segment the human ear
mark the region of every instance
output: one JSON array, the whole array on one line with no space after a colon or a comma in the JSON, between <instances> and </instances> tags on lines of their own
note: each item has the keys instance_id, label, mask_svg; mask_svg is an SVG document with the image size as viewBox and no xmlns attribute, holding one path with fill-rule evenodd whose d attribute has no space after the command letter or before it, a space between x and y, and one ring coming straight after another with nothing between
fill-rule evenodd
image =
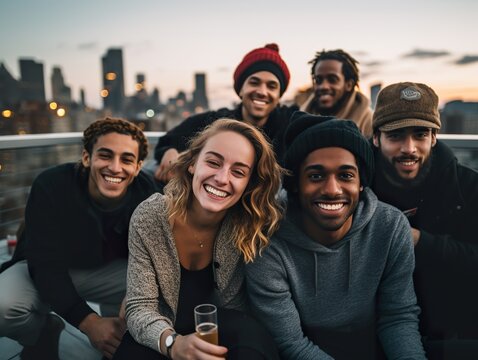
<instances>
[{"instance_id":1,"label":"human ear","mask_svg":"<svg viewBox=\"0 0 478 360\"><path fill-rule=\"evenodd\" d=\"M81 161L83 166L86 168L88 168L90 165L90 154L84 149L83 149Z\"/></svg>"},{"instance_id":2,"label":"human ear","mask_svg":"<svg viewBox=\"0 0 478 360\"><path fill-rule=\"evenodd\" d=\"M137 176L141 170L143 165L143 161L142 160L138 162L137 165L136 170L134 176Z\"/></svg>"},{"instance_id":3,"label":"human ear","mask_svg":"<svg viewBox=\"0 0 478 360\"><path fill-rule=\"evenodd\" d=\"M375 147L379 147L379 139L380 133L376 134L373 134L373 143Z\"/></svg>"},{"instance_id":4,"label":"human ear","mask_svg":"<svg viewBox=\"0 0 478 360\"><path fill-rule=\"evenodd\" d=\"M354 84L352 79L350 79L345 82L345 88L346 92L351 92L353 90Z\"/></svg>"}]
</instances>

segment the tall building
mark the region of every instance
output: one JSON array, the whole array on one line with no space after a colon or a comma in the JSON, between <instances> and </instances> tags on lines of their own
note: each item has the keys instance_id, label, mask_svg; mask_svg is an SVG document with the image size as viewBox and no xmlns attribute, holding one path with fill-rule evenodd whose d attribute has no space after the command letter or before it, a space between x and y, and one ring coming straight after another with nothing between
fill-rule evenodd
<instances>
[{"instance_id":1,"label":"tall building","mask_svg":"<svg viewBox=\"0 0 478 360\"><path fill-rule=\"evenodd\" d=\"M152 108L155 109L159 109L161 104L160 101L160 93L158 88L154 88L150 96L150 103Z\"/></svg>"},{"instance_id":2,"label":"tall building","mask_svg":"<svg viewBox=\"0 0 478 360\"><path fill-rule=\"evenodd\" d=\"M141 73L138 73L136 76L136 81L135 85L136 95L137 98L141 99L141 101L146 101L147 95L147 93L145 87L145 75Z\"/></svg>"},{"instance_id":3,"label":"tall building","mask_svg":"<svg viewBox=\"0 0 478 360\"><path fill-rule=\"evenodd\" d=\"M31 59L19 59L21 78L22 96L22 100L33 101L45 102L45 86L44 79L43 64L35 61Z\"/></svg>"},{"instance_id":4,"label":"tall building","mask_svg":"<svg viewBox=\"0 0 478 360\"><path fill-rule=\"evenodd\" d=\"M375 110L376 103L378 94L380 91L382 87L382 84L380 83L376 84L375 84L370 87L370 91L371 109L374 110Z\"/></svg>"},{"instance_id":5,"label":"tall building","mask_svg":"<svg viewBox=\"0 0 478 360\"><path fill-rule=\"evenodd\" d=\"M124 86L124 75L123 66L122 49L118 48L114 49L108 49L107 53L102 57L103 81L103 88L100 95L103 96L104 108L116 113L121 113L123 109L125 95Z\"/></svg>"},{"instance_id":6,"label":"tall building","mask_svg":"<svg viewBox=\"0 0 478 360\"><path fill-rule=\"evenodd\" d=\"M80 105L84 107L86 106L86 97L84 88L81 88L80 91Z\"/></svg>"},{"instance_id":7,"label":"tall building","mask_svg":"<svg viewBox=\"0 0 478 360\"><path fill-rule=\"evenodd\" d=\"M14 78L8 70L3 63L0 63L0 107L6 107L11 106L20 102L21 96L20 89L20 85L19 81Z\"/></svg>"},{"instance_id":8,"label":"tall building","mask_svg":"<svg viewBox=\"0 0 478 360\"><path fill-rule=\"evenodd\" d=\"M195 113L199 113L208 110L208 100L206 92L206 74L202 73L195 73L195 89L193 93L193 109L192 109Z\"/></svg>"},{"instance_id":9,"label":"tall building","mask_svg":"<svg viewBox=\"0 0 478 360\"><path fill-rule=\"evenodd\" d=\"M454 100L446 103L440 113L442 124L442 128L440 129L440 133L456 134L478 134L478 102L466 102L459 100Z\"/></svg>"},{"instance_id":10,"label":"tall building","mask_svg":"<svg viewBox=\"0 0 478 360\"><path fill-rule=\"evenodd\" d=\"M52 94L52 100L64 104L71 104L71 88L65 85L63 75L60 67L53 67L53 71L51 76Z\"/></svg>"}]
</instances>

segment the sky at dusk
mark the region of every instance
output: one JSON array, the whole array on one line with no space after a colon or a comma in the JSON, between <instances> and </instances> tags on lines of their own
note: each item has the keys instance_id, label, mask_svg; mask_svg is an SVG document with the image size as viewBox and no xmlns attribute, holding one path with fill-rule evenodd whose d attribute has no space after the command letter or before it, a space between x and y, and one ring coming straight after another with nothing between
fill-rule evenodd
<instances>
[{"instance_id":1,"label":"sky at dusk","mask_svg":"<svg viewBox=\"0 0 478 360\"><path fill-rule=\"evenodd\" d=\"M129 1L119 0L72 1L68 0L0 0L0 59L15 78L19 78L18 58L32 58L44 64L47 97L50 97L50 79L53 66L61 66L66 84L71 87L74 99L78 100L80 87L85 88L87 105L101 107L101 58L110 47L122 47L126 94L133 94L136 73L145 73L147 91L158 87L163 102L181 90L192 93L195 72L205 72L207 76L207 88L211 107L228 106L238 99L232 88L232 72L248 51L272 42L277 43L291 73L291 82L283 99L290 99L298 89L310 84L310 67L309 62L317 50L342 48L360 61L361 90L369 97L369 86L376 83L388 84L401 81L425 82L436 90L442 103L452 99L478 101L478 0L419 0L385 1L257 0L226 1L146 0Z\"/></svg>"}]
</instances>

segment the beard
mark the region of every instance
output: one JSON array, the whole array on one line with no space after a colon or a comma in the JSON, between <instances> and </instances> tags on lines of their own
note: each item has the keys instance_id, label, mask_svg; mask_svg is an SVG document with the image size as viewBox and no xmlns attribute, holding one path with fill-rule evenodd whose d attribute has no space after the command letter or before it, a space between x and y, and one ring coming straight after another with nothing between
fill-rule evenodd
<instances>
[{"instance_id":1,"label":"beard","mask_svg":"<svg viewBox=\"0 0 478 360\"><path fill-rule=\"evenodd\" d=\"M388 159L384 157L379 149L378 170L384 173L386 179L393 185L402 188L416 188L422 185L429 174L431 169L432 163L432 154L424 161L419 170L416 177L412 179L405 179L400 176L393 163L391 163Z\"/></svg>"},{"instance_id":2,"label":"beard","mask_svg":"<svg viewBox=\"0 0 478 360\"><path fill-rule=\"evenodd\" d=\"M315 102L315 110L318 114L326 116L333 116L339 112L348 100L352 93L353 92L344 92L344 93L340 99L331 107L325 108L321 107L318 101ZM315 96L317 97L318 95L316 92Z\"/></svg>"}]
</instances>

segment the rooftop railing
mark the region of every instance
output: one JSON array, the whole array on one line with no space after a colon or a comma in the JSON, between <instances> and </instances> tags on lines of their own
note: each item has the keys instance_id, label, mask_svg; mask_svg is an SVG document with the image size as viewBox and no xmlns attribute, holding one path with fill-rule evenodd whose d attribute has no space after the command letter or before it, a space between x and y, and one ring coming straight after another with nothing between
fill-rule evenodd
<instances>
[{"instance_id":1,"label":"rooftop railing","mask_svg":"<svg viewBox=\"0 0 478 360\"><path fill-rule=\"evenodd\" d=\"M61 163L78 161L81 155L82 147L81 141L82 133L76 132L72 133L62 133L27 135L0 136L0 239L4 239L10 234L15 234L20 224L23 220L25 206L33 180L39 173L48 168ZM439 134L438 137L452 148L460 161L468 166L478 170L478 135L459 135ZM159 132L146 132L150 145L148 160L152 161L154 149L158 139L163 133Z\"/></svg>"}]
</instances>

